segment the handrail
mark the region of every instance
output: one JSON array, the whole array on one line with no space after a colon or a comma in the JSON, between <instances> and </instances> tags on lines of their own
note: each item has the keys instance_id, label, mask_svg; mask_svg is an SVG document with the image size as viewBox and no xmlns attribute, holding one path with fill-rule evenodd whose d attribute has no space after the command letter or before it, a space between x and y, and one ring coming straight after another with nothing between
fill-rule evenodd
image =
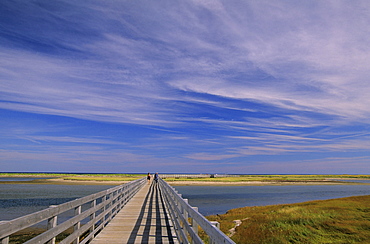
<instances>
[{"instance_id":1,"label":"handrail","mask_svg":"<svg viewBox=\"0 0 370 244\"><path fill-rule=\"evenodd\" d=\"M145 177L137 180L118 186L84 197L55 206L27 215L8 221L0 222L0 244L8 244L10 235L39 223L43 221L47 220L47 230L41 234L24 243L47 243L54 244L57 236L73 226L73 232L59 243L79 243L83 244L93 239L95 235L103 229L118 212L139 190L146 182ZM74 211L74 216L61 223L57 224L58 216L71 210ZM89 221L82 226L80 223L84 221ZM82 207L87 208L82 212ZM83 239L79 240L82 235Z\"/></svg>"},{"instance_id":2,"label":"handrail","mask_svg":"<svg viewBox=\"0 0 370 244\"><path fill-rule=\"evenodd\" d=\"M169 210L172 221L174 224L176 233L181 244L182 243L191 243L200 244L204 243L201 239L198 234L198 226L200 226L203 230L210 238L210 243L215 243L219 244L223 243L232 244L236 243L217 228L214 224L209 221L201 214L194 208L188 204L187 199L183 199L180 194L178 194L176 190L163 180L164 179L159 178L158 183L160 184L160 188L164 191L163 195L167 203L167 206Z\"/></svg>"},{"instance_id":3,"label":"handrail","mask_svg":"<svg viewBox=\"0 0 370 244\"><path fill-rule=\"evenodd\" d=\"M41 234L24 243L42 243L55 244L57 236L67 230L72 228L74 231L58 243L65 243L84 244L90 242L110 221L143 186L146 181L145 177L122 185L118 186L84 197L39 211L13 220L0 222L0 244L8 244L10 235L47 220L47 230ZM164 200L175 229L177 237L180 243L189 243L200 244L204 243L198 234L198 225L208 236L211 244L217 243L236 244L232 240L218 229L215 224L209 221L194 208L188 204L187 199L183 199L174 188L167 184L163 179L159 178L158 183L161 194ZM68 211L74 211L74 216L58 224L61 215Z\"/></svg>"}]
</instances>

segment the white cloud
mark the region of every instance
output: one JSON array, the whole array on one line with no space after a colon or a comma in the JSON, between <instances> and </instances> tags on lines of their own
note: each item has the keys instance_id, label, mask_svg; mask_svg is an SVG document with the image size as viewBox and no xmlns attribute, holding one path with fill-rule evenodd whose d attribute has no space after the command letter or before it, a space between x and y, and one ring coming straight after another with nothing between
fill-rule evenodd
<instances>
[{"instance_id":1,"label":"white cloud","mask_svg":"<svg viewBox=\"0 0 370 244\"><path fill-rule=\"evenodd\" d=\"M20 102L24 104L1 104L6 108L60 114L100 120L155 124L162 122L161 117L176 114L175 110L166 108L161 101L174 99L187 102L186 98L174 95L158 77L171 75L165 79L174 88L242 100L251 100L289 110L303 110L355 119L369 118L368 107L370 86L367 81L368 73L367 64L370 58L366 51L368 35L362 31L369 21L360 8L353 6L348 10L333 3L320 3L315 7L293 4L268 2L244 4L199 1L195 5L183 4L185 11L178 16L170 12L146 17L139 27L116 12L105 21L84 20L78 28L82 31L90 28L93 33L99 33L99 37L78 45L70 35L63 42L84 54L75 60L28 52L4 50L2 70L6 76L2 81L5 100ZM106 29L107 24L115 21L120 28L130 27L139 38L127 37L122 30L113 27ZM206 9L210 18L219 24L216 28L200 15ZM112 11L106 6L99 11L95 10L84 14L103 14ZM259 80L252 76L263 70L267 79ZM151 19L156 19L150 31L148 27ZM150 5L142 11L153 11L154 6ZM58 17L67 20L63 13L58 13ZM161 35L151 35L157 30ZM165 5L173 10L177 8ZM164 24L166 17L170 20Z\"/></svg>"},{"instance_id":2,"label":"white cloud","mask_svg":"<svg viewBox=\"0 0 370 244\"><path fill-rule=\"evenodd\" d=\"M223 160L236 157L240 155L222 154L221 155L219 154L201 153L194 153L192 154L186 155L185 157L190 159L206 161Z\"/></svg>"},{"instance_id":3,"label":"white cloud","mask_svg":"<svg viewBox=\"0 0 370 244\"><path fill-rule=\"evenodd\" d=\"M321 151L364 150L368 148L366 129L370 115L369 48L370 34L367 30L370 23L369 13L370 5L365 1L348 2L344 1L307 2L287 1L220 1L132 2L91 2L83 3L64 0L54 10L51 3L37 4L3 3L10 15L2 20L0 39L0 108L39 114L57 115L95 121L154 126L167 136L147 135L135 147L141 150L145 145L152 150L148 154L162 153L171 148L182 146L172 154L194 160L230 160L237 156ZM37 132L22 136L30 141L41 142L113 145L114 141L92 137L44 134ZM353 133L354 137L346 137L347 126L361 125Z\"/></svg>"}]
</instances>

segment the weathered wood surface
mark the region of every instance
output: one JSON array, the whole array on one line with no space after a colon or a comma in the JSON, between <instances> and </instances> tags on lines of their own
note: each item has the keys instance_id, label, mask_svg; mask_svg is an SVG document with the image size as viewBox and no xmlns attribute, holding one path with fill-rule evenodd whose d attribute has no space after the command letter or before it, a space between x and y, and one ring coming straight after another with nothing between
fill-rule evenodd
<instances>
[{"instance_id":1,"label":"weathered wood surface","mask_svg":"<svg viewBox=\"0 0 370 244\"><path fill-rule=\"evenodd\" d=\"M198 212L197 209L188 204L188 200L182 198L181 194L178 194L176 190L167 183L161 179L159 179L159 183L163 191L163 195L165 199L171 216L177 216L173 218L175 229L176 229L179 241L181 243L203 244L203 242L198 235L198 227L200 227L209 238L209 244L236 244L231 239L219 230L219 226L217 222L212 223L208 221L205 217Z\"/></svg>"},{"instance_id":2,"label":"weathered wood surface","mask_svg":"<svg viewBox=\"0 0 370 244\"><path fill-rule=\"evenodd\" d=\"M142 243L155 243L157 244L178 243L172 223L167 211L161 191L156 183L154 182L150 185L145 185L127 204L113 219L96 237L90 244L110 244L123 243L127 244Z\"/></svg>"},{"instance_id":3,"label":"weathered wood surface","mask_svg":"<svg viewBox=\"0 0 370 244\"><path fill-rule=\"evenodd\" d=\"M145 178L143 178L118 186L97 193L55 206L24 216L8 221L2 221L0 224L0 243L5 244L12 243L10 236L18 231L22 230L46 220L48 230L26 242L27 243L55 243L55 237L72 226L75 231L60 243L86 243L112 219L116 214L136 193L146 182ZM63 222L57 224L58 216L71 210L74 210L74 215ZM90 221L81 226L81 222L89 217ZM85 211L81 212L82 206L86 206ZM81 236L83 240L79 242ZM89 234L85 233L89 230Z\"/></svg>"},{"instance_id":4,"label":"weathered wood surface","mask_svg":"<svg viewBox=\"0 0 370 244\"><path fill-rule=\"evenodd\" d=\"M182 198L174 188L160 178L157 183L147 184L143 178L113 188L59 205L28 215L9 221L0 222L0 244L7 244L11 241L9 236L18 231L40 222L46 220L48 230L25 243L43 243L54 244L56 236L72 226L74 231L59 243L68 244L72 243L81 244L89 243L96 244L105 243L109 244L122 243L130 244L139 243L177 244L182 243L202 244L203 242L198 235L198 227L203 230L209 239L208 243L215 244L236 244L211 223L193 207L189 205L187 200ZM74 210L74 216L61 223L57 223L59 214Z\"/></svg>"}]
</instances>

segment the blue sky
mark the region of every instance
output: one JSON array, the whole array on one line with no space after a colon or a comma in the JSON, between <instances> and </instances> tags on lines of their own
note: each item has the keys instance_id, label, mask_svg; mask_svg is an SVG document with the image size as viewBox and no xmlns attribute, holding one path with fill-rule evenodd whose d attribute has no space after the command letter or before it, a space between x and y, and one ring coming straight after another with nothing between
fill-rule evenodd
<instances>
[{"instance_id":1,"label":"blue sky","mask_svg":"<svg viewBox=\"0 0 370 244\"><path fill-rule=\"evenodd\" d=\"M148 172L274 174L370 174L370 30L370 1L279 1L189 0L183 1L103 0L2 0L0 7L0 171L45 172L92 172L111 173L132 172L143 173Z\"/></svg>"}]
</instances>

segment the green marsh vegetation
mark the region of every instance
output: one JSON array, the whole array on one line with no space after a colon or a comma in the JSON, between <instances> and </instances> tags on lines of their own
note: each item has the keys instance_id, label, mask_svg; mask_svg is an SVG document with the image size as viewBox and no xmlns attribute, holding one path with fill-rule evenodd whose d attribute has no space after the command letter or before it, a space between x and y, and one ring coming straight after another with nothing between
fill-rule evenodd
<instances>
[{"instance_id":1,"label":"green marsh vegetation","mask_svg":"<svg viewBox=\"0 0 370 244\"><path fill-rule=\"evenodd\" d=\"M30 227L23 230L13 234L10 237L9 243L12 244L19 244L24 243L37 236L45 232L47 230L46 229L34 227ZM70 228L56 236L56 239L55 243L59 243L69 236L73 232L73 228ZM82 239L79 240L82 241Z\"/></svg>"},{"instance_id":2,"label":"green marsh vegetation","mask_svg":"<svg viewBox=\"0 0 370 244\"><path fill-rule=\"evenodd\" d=\"M302 203L240 208L231 210L225 214L208 216L209 220L220 222L222 231L230 235L233 240L237 243L262 244L267 244L304 243L308 244L325 243L369 243L370 237L370 195L366 196L359 196L336 199L306 202ZM236 227L235 220L240 220L241 224ZM232 228L236 228L234 234L230 234Z\"/></svg>"},{"instance_id":3,"label":"green marsh vegetation","mask_svg":"<svg viewBox=\"0 0 370 244\"><path fill-rule=\"evenodd\" d=\"M370 179L370 175L234 175L231 177L217 177L213 178L209 177L204 178L188 177L164 178L168 183L181 181L182 182L193 182L224 183L246 183L250 182L271 183L326 183L330 182L335 183L339 183L338 180L343 179ZM135 180L146 176L146 174L84 174L62 173L0 173L0 177L26 177L47 178L64 181L84 181L95 182L93 181L102 182L127 181ZM31 181L30 183L48 183L48 179L40 179ZM1 182L5 184L10 182Z\"/></svg>"},{"instance_id":4,"label":"green marsh vegetation","mask_svg":"<svg viewBox=\"0 0 370 244\"><path fill-rule=\"evenodd\" d=\"M131 181L142 178L146 175L144 174L81 174L59 173L61 174L55 173L0 173L0 177L17 177L40 178L46 178L44 179L39 179L28 181L18 181L20 182L12 181L1 182L5 184L22 183L33 183L44 184L51 183L53 184L57 182L54 180L59 180L59 182L70 182L74 181L81 182L107 182L105 183L114 182L118 182L116 181L123 182Z\"/></svg>"},{"instance_id":5,"label":"green marsh vegetation","mask_svg":"<svg viewBox=\"0 0 370 244\"><path fill-rule=\"evenodd\" d=\"M194 177L194 178L189 177L185 178L180 177L174 178L168 178L164 179L168 182L185 181L213 182L231 182L229 183L238 182L252 182L273 183L271 182L280 183L284 182L289 183L297 183L301 182L302 183L309 182L318 183L337 182L341 179L370 179L370 175L238 175L231 177L199 178Z\"/></svg>"},{"instance_id":6,"label":"green marsh vegetation","mask_svg":"<svg viewBox=\"0 0 370 244\"><path fill-rule=\"evenodd\" d=\"M146 175L142 174L143 175L124 174L115 174L99 175L101 174L96 175L92 174L88 175L83 174L85 175L80 175L66 176L62 177L63 180L67 180L84 181L132 181L137 179L142 178Z\"/></svg>"}]
</instances>

